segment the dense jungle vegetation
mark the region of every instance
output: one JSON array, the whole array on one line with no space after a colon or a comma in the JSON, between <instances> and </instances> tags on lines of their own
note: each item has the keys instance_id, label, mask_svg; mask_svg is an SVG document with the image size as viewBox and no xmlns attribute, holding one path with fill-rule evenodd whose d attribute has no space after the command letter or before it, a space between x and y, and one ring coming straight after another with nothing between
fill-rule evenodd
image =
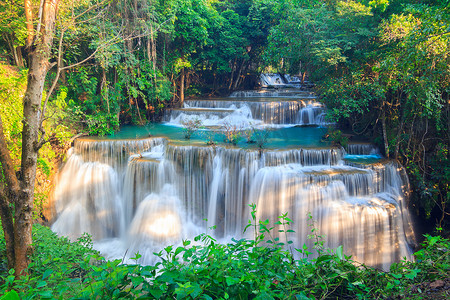
<instances>
[{"instance_id":1,"label":"dense jungle vegetation","mask_svg":"<svg viewBox=\"0 0 450 300\"><path fill-rule=\"evenodd\" d=\"M78 134L104 135L113 133L124 123L142 124L159 119L164 109L179 106L187 96L225 95L234 90L252 88L260 72L275 72L297 74L316 85L316 91L329 110L329 118L338 123L338 130L364 136L381 147L386 157L398 159L406 168L411 182L411 204L417 216L430 226L424 230L448 236L450 228L450 0L222 0L175 0L75 1L0 0L0 134L0 138L10 156L13 167L9 168L3 159L6 152L0 151L1 164L0 201L12 197L7 188L17 182L9 180L12 168L20 182L24 182L22 140L24 136L24 95L33 76L27 76L36 55L46 56L48 72L44 74L45 84L40 91L42 126L36 148L37 170L33 214L35 220L45 220L45 205L55 170L72 138ZM448 240L428 236L414 263L405 262L393 267L392 274L369 268L356 268L336 249L332 254L324 250L314 264L303 261L292 262L288 252L278 248L253 247L259 241L238 241L231 245L219 245L206 236L200 237L205 243L197 248L167 249L161 266L151 267L120 265L116 262L89 264L85 253L92 253L88 237L75 245L55 237L45 228L36 226L29 278L21 279L2 269L2 291L11 291L9 295L14 299L12 287L24 298L160 297L225 298L242 290L241 298L260 296L309 298L314 297L385 298L410 293L422 298L425 283L445 278L449 267ZM58 10L48 51L41 49L48 26L41 26L40 17L46 16L48 2L56 5ZM17 207L5 200L1 206L2 220ZM7 249L1 243L2 268L6 267ZM343 136L335 131L336 142L342 142ZM232 257L241 257L240 266ZM62 248L67 259L61 261ZM256 273L264 275L264 279L256 278ZM197 280L207 272L203 282ZM259 263L269 264L253 269ZM211 254L221 259L210 260Z\"/></svg>"}]
</instances>

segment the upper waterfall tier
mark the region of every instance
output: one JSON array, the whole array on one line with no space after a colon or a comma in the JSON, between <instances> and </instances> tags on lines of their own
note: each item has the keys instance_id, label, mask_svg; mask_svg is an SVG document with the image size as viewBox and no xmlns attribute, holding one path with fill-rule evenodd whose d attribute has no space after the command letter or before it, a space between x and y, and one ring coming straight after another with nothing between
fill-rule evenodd
<instances>
[{"instance_id":1,"label":"upper waterfall tier","mask_svg":"<svg viewBox=\"0 0 450 300\"><path fill-rule=\"evenodd\" d=\"M324 115L324 106L320 103L311 100L298 98L275 98L265 97L263 98L249 98L245 99L241 98L214 99L188 100L184 101L183 108L167 111L163 119L170 124L176 124L181 125L185 120L199 119L206 126L220 126L227 123L234 124L244 129L252 125L262 126L267 125L282 125L286 126L301 125L327 125Z\"/></svg>"},{"instance_id":2,"label":"upper waterfall tier","mask_svg":"<svg viewBox=\"0 0 450 300\"><path fill-rule=\"evenodd\" d=\"M310 99L315 99L316 97L314 93L309 91L303 91L296 89L280 89L274 90L262 89L260 90L238 91L233 92L230 96L230 98L287 98Z\"/></svg>"}]
</instances>

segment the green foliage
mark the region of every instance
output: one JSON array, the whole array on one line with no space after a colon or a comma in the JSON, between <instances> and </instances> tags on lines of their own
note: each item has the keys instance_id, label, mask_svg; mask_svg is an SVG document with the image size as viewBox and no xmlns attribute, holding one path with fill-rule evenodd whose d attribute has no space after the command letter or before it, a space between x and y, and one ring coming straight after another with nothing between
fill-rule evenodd
<instances>
[{"instance_id":1,"label":"green foliage","mask_svg":"<svg viewBox=\"0 0 450 300\"><path fill-rule=\"evenodd\" d=\"M326 138L330 140L335 145L339 145L345 148L347 147L349 140L349 138L348 137L343 135L342 131L336 129L330 128L327 133L326 136Z\"/></svg>"},{"instance_id":2,"label":"green foliage","mask_svg":"<svg viewBox=\"0 0 450 300\"><path fill-rule=\"evenodd\" d=\"M182 122L184 135L185 139L190 139L192 135L202 127L202 121L199 119L190 119L186 120L183 120Z\"/></svg>"},{"instance_id":3,"label":"green foliage","mask_svg":"<svg viewBox=\"0 0 450 300\"><path fill-rule=\"evenodd\" d=\"M224 140L226 143L230 143L234 145L238 145L236 144L241 140L242 136L242 132L241 127L226 122L222 125L221 130L222 128L224 136Z\"/></svg>"},{"instance_id":4,"label":"green foliage","mask_svg":"<svg viewBox=\"0 0 450 300\"><path fill-rule=\"evenodd\" d=\"M92 248L92 243L89 236L85 235L77 241L73 243L66 238L57 237L49 228L38 225L33 226L33 246L34 250L29 267L28 275L17 278L14 275L14 270L6 271L1 274L1 285L0 287L3 292L8 292L14 295L14 290L20 295L20 299L34 299L38 298L43 299L67 298L77 294L82 283L82 276L86 271L82 269L85 259L88 259L88 255L96 252ZM2 246L4 246L4 240L2 236Z\"/></svg>"},{"instance_id":5,"label":"green foliage","mask_svg":"<svg viewBox=\"0 0 450 300\"><path fill-rule=\"evenodd\" d=\"M33 242L34 249L28 275L17 279L11 271L1 270L0 290L13 299L133 299L166 298L210 299L223 298L260 299L277 299L294 298L301 299L350 298L357 299L394 298L402 296L419 298L426 295L426 283L447 278L450 266L450 241L439 236L426 236L421 250L415 253L415 261L404 261L392 265L389 273L358 264L345 255L342 247L332 250L324 248L323 237L319 234L311 215L309 215L311 232L310 238L314 240L315 259L307 248L290 249L292 242L288 239L294 232L289 229L292 222L287 213L281 215L273 226L269 227L269 221L257 220L256 205L251 205L251 219L246 229L254 230L254 238L235 240L227 244L221 244L207 234L198 235L193 242L185 240L178 246L168 246L155 254L161 260L153 266L143 266L136 264L123 264L120 260L106 261L93 250L90 238L87 234L72 244L67 238L57 237L50 229L39 225L34 225ZM6 260L4 238L0 230L0 256L4 264ZM295 258L296 253L302 254L302 258ZM134 259L141 258L138 253Z\"/></svg>"},{"instance_id":6,"label":"green foliage","mask_svg":"<svg viewBox=\"0 0 450 300\"><path fill-rule=\"evenodd\" d=\"M255 140L255 144L261 149L263 149L265 146L267 142L270 132L270 130L268 129L261 129L259 130L255 130L253 134L254 140Z\"/></svg>"},{"instance_id":7,"label":"green foliage","mask_svg":"<svg viewBox=\"0 0 450 300\"><path fill-rule=\"evenodd\" d=\"M269 42L268 46L263 57L266 63L279 68L281 72L295 73L307 71L312 78L321 80L324 76L339 75L350 66L358 60L364 59L362 50L366 50L370 45L369 40L377 34L373 30L374 22L370 8L357 1L334 1L333 4L305 8L296 6L291 6L287 14L287 18L282 19L279 25L273 27L268 38Z\"/></svg>"},{"instance_id":8,"label":"green foliage","mask_svg":"<svg viewBox=\"0 0 450 300\"><path fill-rule=\"evenodd\" d=\"M257 148L263 149L266 143L270 133L271 132L267 129L256 129L254 126L242 131L247 143L254 143L259 147Z\"/></svg>"},{"instance_id":9,"label":"green foliage","mask_svg":"<svg viewBox=\"0 0 450 300\"><path fill-rule=\"evenodd\" d=\"M328 117L333 121L350 121L361 120L361 116L369 112L374 110L375 106L385 98L382 86L370 79L364 79L363 74L359 73L353 73L348 76L329 80L320 87L321 97L326 104L329 110Z\"/></svg>"},{"instance_id":10,"label":"green foliage","mask_svg":"<svg viewBox=\"0 0 450 300\"><path fill-rule=\"evenodd\" d=\"M27 72L23 71L19 72L13 68L2 64L0 64L0 114L2 118L2 123L6 140L11 156L15 163L19 162L21 155L21 140L23 108L21 98L23 97L26 85Z\"/></svg>"},{"instance_id":11,"label":"green foliage","mask_svg":"<svg viewBox=\"0 0 450 300\"><path fill-rule=\"evenodd\" d=\"M117 131L119 127L119 123L116 116L111 114L102 114L98 115L87 115L86 118L88 129L90 135L96 135L101 136L106 135L110 135Z\"/></svg>"},{"instance_id":12,"label":"green foliage","mask_svg":"<svg viewBox=\"0 0 450 300\"><path fill-rule=\"evenodd\" d=\"M11 61L15 63L22 61L20 49L24 46L27 35L26 26L26 20L24 12L24 2L20 1L0 1L0 23L1 41L5 43L8 50L8 54ZM1 42L0 44L0 49L4 47Z\"/></svg>"}]
</instances>

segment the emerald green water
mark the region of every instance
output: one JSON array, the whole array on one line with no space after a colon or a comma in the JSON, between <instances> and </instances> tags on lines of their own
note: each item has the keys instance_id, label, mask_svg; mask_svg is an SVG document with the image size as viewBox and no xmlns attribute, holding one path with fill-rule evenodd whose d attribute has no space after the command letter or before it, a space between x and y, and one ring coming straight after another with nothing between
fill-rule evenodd
<instances>
[{"instance_id":1,"label":"emerald green water","mask_svg":"<svg viewBox=\"0 0 450 300\"><path fill-rule=\"evenodd\" d=\"M225 136L222 132L209 129L205 129L199 130L192 135L190 140L184 139L184 132L182 127L159 123L155 123L144 126L123 126L120 131L108 138L113 139L134 139L145 138L150 136L167 138L172 143L183 145L207 145L207 141L212 139L217 145L231 145L224 142ZM322 140L323 135L327 132L327 128L323 127L289 127L287 128L278 128L264 129L269 131L267 141L264 145L264 148L271 149L286 149L298 147L303 148L316 147L328 147L331 143ZM243 134L236 147L252 149L259 147L254 143L247 143L246 137Z\"/></svg>"}]
</instances>

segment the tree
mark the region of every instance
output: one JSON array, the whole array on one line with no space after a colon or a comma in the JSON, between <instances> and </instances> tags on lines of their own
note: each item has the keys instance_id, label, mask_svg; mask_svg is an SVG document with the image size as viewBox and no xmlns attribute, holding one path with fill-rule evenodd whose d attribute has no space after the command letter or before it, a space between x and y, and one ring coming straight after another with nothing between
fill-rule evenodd
<instances>
[{"instance_id":1,"label":"tree","mask_svg":"<svg viewBox=\"0 0 450 300\"><path fill-rule=\"evenodd\" d=\"M31 251L32 235L32 217L36 171L38 152L44 143L43 118L42 94L46 76L51 66L49 62L53 41L56 17L60 0L42 0L40 8L41 13L36 29L33 28L33 13L30 0L25 0L25 6L28 28L27 42L25 50L28 54L28 61L29 69L27 81L27 87L23 102L24 109L23 114L22 149L22 153L20 170L16 172L6 144L2 121L0 115L0 159L2 175L0 186L0 212L6 243L8 263L8 268L14 268L17 276L25 274L29 262L28 257Z\"/></svg>"},{"instance_id":2,"label":"tree","mask_svg":"<svg viewBox=\"0 0 450 300\"><path fill-rule=\"evenodd\" d=\"M1 37L7 45L10 55L14 64L20 67L24 66L22 55L22 51L24 46L27 32L26 31L24 11L23 3L19 0L7 1L0 0L0 27Z\"/></svg>"},{"instance_id":3,"label":"tree","mask_svg":"<svg viewBox=\"0 0 450 300\"><path fill-rule=\"evenodd\" d=\"M210 9L205 1L184 0L179 2L179 5L174 27L172 46L173 55L176 55L172 59L172 67L174 75L179 73L179 102L182 106L184 99L184 91L185 93L187 75L188 71L195 66L195 54L197 50L206 44L208 36L208 29L209 25L207 21L207 16Z\"/></svg>"}]
</instances>

